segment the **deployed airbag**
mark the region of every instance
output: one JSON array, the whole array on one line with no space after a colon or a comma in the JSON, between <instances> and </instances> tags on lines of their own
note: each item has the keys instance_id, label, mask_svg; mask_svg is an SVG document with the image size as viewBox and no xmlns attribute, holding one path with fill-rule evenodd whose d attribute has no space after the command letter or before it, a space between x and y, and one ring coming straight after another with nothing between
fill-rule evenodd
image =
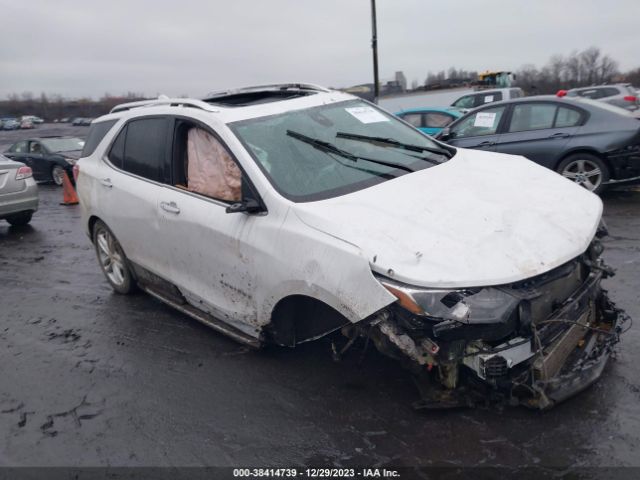
<instances>
[{"instance_id":1,"label":"deployed airbag","mask_svg":"<svg viewBox=\"0 0 640 480\"><path fill-rule=\"evenodd\" d=\"M188 133L188 163L187 172L188 190L197 193L225 201L236 202L241 200L241 171L222 144L210 133L200 128L191 128Z\"/></svg>"}]
</instances>

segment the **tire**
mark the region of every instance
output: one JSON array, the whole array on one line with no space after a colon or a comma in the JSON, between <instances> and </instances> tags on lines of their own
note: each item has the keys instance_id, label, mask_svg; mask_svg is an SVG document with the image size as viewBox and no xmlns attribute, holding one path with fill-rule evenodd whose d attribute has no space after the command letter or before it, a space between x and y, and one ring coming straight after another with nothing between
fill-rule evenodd
<instances>
[{"instance_id":1,"label":"tire","mask_svg":"<svg viewBox=\"0 0 640 480\"><path fill-rule=\"evenodd\" d=\"M116 238L110 230L102 221L98 220L94 226L92 236L97 258L101 269L107 280L115 292L121 294L130 294L136 291L136 284L129 267L129 263L123 250Z\"/></svg>"},{"instance_id":2,"label":"tire","mask_svg":"<svg viewBox=\"0 0 640 480\"><path fill-rule=\"evenodd\" d=\"M65 171L65 169L59 165L54 165L51 171L51 175L53 183L59 186L63 185L63 178Z\"/></svg>"},{"instance_id":3,"label":"tire","mask_svg":"<svg viewBox=\"0 0 640 480\"><path fill-rule=\"evenodd\" d=\"M605 189L610 177L609 169L602 159L592 154L586 153L577 153L568 156L558 164L557 172L592 192L598 194L602 193Z\"/></svg>"},{"instance_id":4,"label":"tire","mask_svg":"<svg viewBox=\"0 0 640 480\"><path fill-rule=\"evenodd\" d=\"M26 225L31 221L33 213L32 211L26 211L20 212L6 217L7 222L14 226L22 226Z\"/></svg>"}]
</instances>

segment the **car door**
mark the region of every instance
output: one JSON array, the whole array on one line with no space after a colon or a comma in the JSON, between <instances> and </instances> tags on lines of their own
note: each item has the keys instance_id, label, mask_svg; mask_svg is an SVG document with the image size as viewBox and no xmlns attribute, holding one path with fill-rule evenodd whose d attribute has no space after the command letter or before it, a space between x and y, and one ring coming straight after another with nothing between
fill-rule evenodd
<instances>
[{"instance_id":1,"label":"car door","mask_svg":"<svg viewBox=\"0 0 640 480\"><path fill-rule=\"evenodd\" d=\"M168 142L168 118L161 116L137 117L129 121L119 131L97 173L99 187L95 191L98 215L107 225L119 241L125 253L130 261L165 279L169 277L169 264L167 252L162 250L163 245L160 239L158 204L159 194L168 174L166 166Z\"/></svg>"},{"instance_id":2,"label":"car door","mask_svg":"<svg viewBox=\"0 0 640 480\"><path fill-rule=\"evenodd\" d=\"M44 180L51 180L51 172L50 163L46 159L43 145L38 141L32 140L29 141L27 157L30 161L30 165L36 178Z\"/></svg>"},{"instance_id":3,"label":"car door","mask_svg":"<svg viewBox=\"0 0 640 480\"><path fill-rule=\"evenodd\" d=\"M450 126L449 135L445 140L451 145L464 148L470 148L494 151L499 137L500 126L502 125L504 116L506 109L506 105L500 105L477 110L470 113Z\"/></svg>"},{"instance_id":4,"label":"car door","mask_svg":"<svg viewBox=\"0 0 640 480\"><path fill-rule=\"evenodd\" d=\"M254 333L257 308L253 295L256 284L255 252L249 240L260 234L260 225L265 217L238 213L227 213L226 208L233 203L239 202L243 196L240 188L233 188L226 192L216 193L212 187L216 184L222 182L220 165L225 165L224 173L244 189L250 188L247 178L243 175L230 150L213 130L203 124L177 118L174 124L173 173L173 185L162 187L159 200L159 234L162 239L170 266L170 280L177 286L190 304L249 333ZM200 170L193 168L194 154L200 163Z\"/></svg>"},{"instance_id":5,"label":"car door","mask_svg":"<svg viewBox=\"0 0 640 480\"><path fill-rule=\"evenodd\" d=\"M533 161L550 168L555 168L557 161L563 154L565 148L571 137L577 133L583 115L579 110L560 105L554 102L523 102L521 103L513 104L503 132L499 137L496 147L497 152L524 156Z\"/></svg>"}]
</instances>

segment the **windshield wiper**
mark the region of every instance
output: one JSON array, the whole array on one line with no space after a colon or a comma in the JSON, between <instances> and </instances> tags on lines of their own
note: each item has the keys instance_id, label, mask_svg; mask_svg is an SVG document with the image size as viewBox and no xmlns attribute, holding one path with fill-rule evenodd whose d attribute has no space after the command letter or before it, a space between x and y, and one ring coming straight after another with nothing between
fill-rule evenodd
<instances>
[{"instance_id":1,"label":"windshield wiper","mask_svg":"<svg viewBox=\"0 0 640 480\"><path fill-rule=\"evenodd\" d=\"M361 135L352 133L338 132L336 135L337 138L342 138L373 143L378 143L415 152L427 152L442 155L449 159L453 157L452 153L446 150L435 147L428 147L410 144L406 144L390 138L371 136ZM426 160L430 160L423 157L418 157Z\"/></svg>"},{"instance_id":2,"label":"windshield wiper","mask_svg":"<svg viewBox=\"0 0 640 480\"><path fill-rule=\"evenodd\" d=\"M298 140L308 144L319 150L329 153L334 154L355 162L358 160L362 160L390 167L391 168L397 168L409 172L414 172L414 170L404 165L392 162L360 156L343 150L328 142L313 138L291 130L287 130L287 135Z\"/></svg>"}]
</instances>

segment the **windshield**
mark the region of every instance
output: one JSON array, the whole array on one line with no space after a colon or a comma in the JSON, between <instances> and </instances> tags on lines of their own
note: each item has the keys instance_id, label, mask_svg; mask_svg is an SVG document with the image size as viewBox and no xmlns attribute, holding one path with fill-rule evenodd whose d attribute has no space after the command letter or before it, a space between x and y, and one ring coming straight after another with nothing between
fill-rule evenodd
<instances>
[{"instance_id":1,"label":"windshield","mask_svg":"<svg viewBox=\"0 0 640 480\"><path fill-rule=\"evenodd\" d=\"M50 152L62 152L71 151L82 150L84 145L84 141L78 138L50 138L46 139L42 139L41 142Z\"/></svg>"},{"instance_id":2,"label":"windshield","mask_svg":"<svg viewBox=\"0 0 640 480\"><path fill-rule=\"evenodd\" d=\"M421 133L392 116L360 100L354 100L236 122L230 126L279 193L291 200L299 202L319 200L338 196L368 187L419 170L431 167L449 159L451 153Z\"/></svg>"}]
</instances>

